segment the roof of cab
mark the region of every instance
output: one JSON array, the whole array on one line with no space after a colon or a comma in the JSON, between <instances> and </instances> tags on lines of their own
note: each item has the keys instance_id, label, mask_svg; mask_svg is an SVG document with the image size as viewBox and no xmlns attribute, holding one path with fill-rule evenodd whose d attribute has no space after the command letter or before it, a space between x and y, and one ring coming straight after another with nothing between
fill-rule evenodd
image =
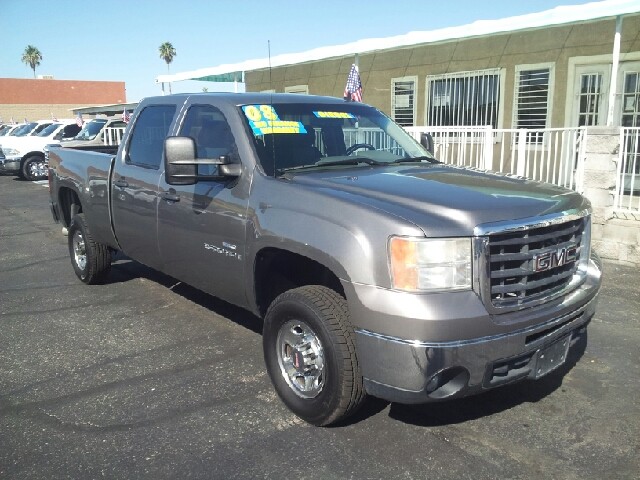
<instances>
[{"instance_id":1,"label":"roof of cab","mask_svg":"<svg viewBox=\"0 0 640 480\"><path fill-rule=\"evenodd\" d=\"M340 98L324 96L309 95L289 93L235 93L217 92L207 92L205 93L182 93L163 96L149 97L140 102L141 104L156 103L175 103L171 100L182 103L191 97L199 97L203 99L215 99L216 103L225 103L232 105L265 104L278 103L291 103L289 104L301 103L342 104L347 103L344 99Z\"/></svg>"}]
</instances>

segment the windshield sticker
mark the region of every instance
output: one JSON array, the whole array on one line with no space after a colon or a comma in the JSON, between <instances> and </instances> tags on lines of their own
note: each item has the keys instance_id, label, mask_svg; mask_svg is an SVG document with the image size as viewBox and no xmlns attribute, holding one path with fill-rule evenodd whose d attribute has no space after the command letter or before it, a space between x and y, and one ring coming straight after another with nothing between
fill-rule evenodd
<instances>
[{"instance_id":1,"label":"windshield sticker","mask_svg":"<svg viewBox=\"0 0 640 480\"><path fill-rule=\"evenodd\" d=\"M343 119L345 118L354 119L356 118L353 114L345 112L341 112L319 111L313 111L314 115L318 118L330 118Z\"/></svg>"},{"instance_id":2,"label":"windshield sticker","mask_svg":"<svg viewBox=\"0 0 640 480\"><path fill-rule=\"evenodd\" d=\"M270 134L280 134L291 133L298 134L307 133L303 124L298 121L281 121L272 105L248 105L241 108L247 118L255 136Z\"/></svg>"}]
</instances>

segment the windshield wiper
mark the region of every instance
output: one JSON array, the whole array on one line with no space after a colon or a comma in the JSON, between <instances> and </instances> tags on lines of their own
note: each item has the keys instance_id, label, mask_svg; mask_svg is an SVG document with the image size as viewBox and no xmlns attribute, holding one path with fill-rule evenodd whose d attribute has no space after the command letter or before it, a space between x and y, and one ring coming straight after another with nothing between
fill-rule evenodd
<instances>
[{"instance_id":1,"label":"windshield wiper","mask_svg":"<svg viewBox=\"0 0 640 480\"><path fill-rule=\"evenodd\" d=\"M363 163L369 165L384 165L388 162L380 162L370 158L361 156L351 158L345 158L337 160L327 161L321 161L317 162L315 166L322 167L322 166L345 165L357 165Z\"/></svg>"},{"instance_id":2,"label":"windshield wiper","mask_svg":"<svg viewBox=\"0 0 640 480\"><path fill-rule=\"evenodd\" d=\"M325 161L320 161L314 164L297 166L278 169L276 170L280 174L291 171L298 171L308 169L321 168L327 166L348 165L352 165L356 166L360 164L375 165L388 165L388 162L381 162L365 157L358 156L353 158L344 158L339 160Z\"/></svg>"},{"instance_id":3,"label":"windshield wiper","mask_svg":"<svg viewBox=\"0 0 640 480\"><path fill-rule=\"evenodd\" d=\"M442 162L432 157L428 156L421 156L417 157L406 157L394 160L392 163L394 164L403 163L410 163L426 161L433 164L438 164L442 163Z\"/></svg>"}]
</instances>

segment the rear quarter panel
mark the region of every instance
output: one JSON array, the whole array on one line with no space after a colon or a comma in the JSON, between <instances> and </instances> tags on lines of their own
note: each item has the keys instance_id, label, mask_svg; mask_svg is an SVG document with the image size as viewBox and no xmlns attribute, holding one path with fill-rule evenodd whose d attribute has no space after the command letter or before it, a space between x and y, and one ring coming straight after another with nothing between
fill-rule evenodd
<instances>
[{"instance_id":1,"label":"rear quarter panel","mask_svg":"<svg viewBox=\"0 0 640 480\"><path fill-rule=\"evenodd\" d=\"M78 199L87 224L95 241L117 248L117 242L112 232L111 223L109 191L109 182L111 167L114 156L109 154L63 148L53 148L49 154L49 164L52 177L51 189L52 201L64 207L65 203L63 200L67 190L74 192Z\"/></svg>"}]
</instances>

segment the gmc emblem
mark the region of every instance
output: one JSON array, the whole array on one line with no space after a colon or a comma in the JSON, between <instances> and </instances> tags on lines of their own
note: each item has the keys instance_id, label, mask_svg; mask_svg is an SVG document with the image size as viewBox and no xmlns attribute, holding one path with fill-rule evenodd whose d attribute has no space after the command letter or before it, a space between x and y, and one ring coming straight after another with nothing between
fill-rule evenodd
<instances>
[{"instance_id":1,"label":"gmc emblem","mask_svg":"<svg viewBox=\"0 0 640 480\"><path fill-rule=\"evenodd\" d=\"M568 263L576 261L577 257L577 246L573 245L568 247L559 249L554 251L549 251L533 257L533 268L534 272L541 272L549 270L553 268L559 267Z\"/></svg>"}]
</instances>

